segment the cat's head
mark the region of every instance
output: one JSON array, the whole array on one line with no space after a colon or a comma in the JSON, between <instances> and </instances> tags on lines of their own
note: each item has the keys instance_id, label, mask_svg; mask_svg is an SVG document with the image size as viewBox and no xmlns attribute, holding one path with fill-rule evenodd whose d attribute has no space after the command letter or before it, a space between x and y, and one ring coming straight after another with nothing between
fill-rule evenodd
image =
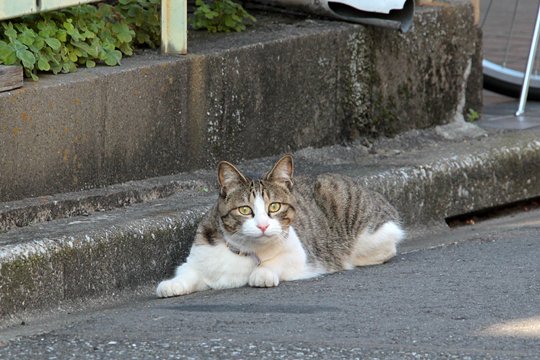
<instances>
[{"instance_id":1,"label":"cat's head","mask_svg":"<svg viewBox=\"0 0 540 360\"><path fill-rule=\"evenodd\" d=\"M292 180L293 170L293 161L291 155L284 155L262 179L252 179L244 175L233 165L224 161L220 162L218 166L218 180L220 188L220 196L218 200L218 211L221 218L222 228L227 240L240 249L247 250L255 250L259 247L282 238L288 232L289 226L294 218L294 197L291 192L293 184Z\"/></svg>"}]
</instances>

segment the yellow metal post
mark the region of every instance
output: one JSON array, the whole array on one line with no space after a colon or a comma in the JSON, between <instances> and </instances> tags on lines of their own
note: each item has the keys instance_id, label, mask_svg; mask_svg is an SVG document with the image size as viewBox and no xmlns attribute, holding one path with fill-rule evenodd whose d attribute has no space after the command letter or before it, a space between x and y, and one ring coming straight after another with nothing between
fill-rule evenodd
<instances>
[{"instance_id":1,"label":"yellow metal post","mask_svg":"<svg viewBox=\"0 0 540 360\"><path fill-rule=\"evenodd\" d=\"M161 49L164 54L187 54L187 0L161 0Z\"/></svg>"},{"instance_id":2,"label":"yellow metal post","mask_svg":"<svg viewBox=\"0 0 540 360\"><path fill-rule=\"evenodd\" d=\"M474 10L474 21L475 25L479 25L480 21L480 0L471 0L472 5Z\"/></svg>"}]
</instances>

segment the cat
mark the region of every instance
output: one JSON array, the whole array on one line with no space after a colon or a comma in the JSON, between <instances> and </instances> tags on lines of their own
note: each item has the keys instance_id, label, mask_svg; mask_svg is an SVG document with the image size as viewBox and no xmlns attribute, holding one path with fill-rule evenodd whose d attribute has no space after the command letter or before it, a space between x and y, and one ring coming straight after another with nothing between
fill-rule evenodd
<instances>
[{"instance_id":1,"label":"cat","mask_svg":"<svg viewBox=\"0 0 540 360\"><path fill-rule=\"evenodd\" d=\"M218 164L219 197L215 206L208 212L199 225L188 257L185 263L178 267L174 277L159 284L156 291L157 296L164 297L183 295L203 290L233 288L249 285L255 287L273 287L284 281L304 279L359 266L382 264L396 255L396 246L405 236L397 212L380 194L364 188L348 177L334 174L319 175L313 179L300 177L293 180L293 159L291 155L286 155L277 161L271 170L261 179L252 179L242 174L233 164L223 161Z\"/></svg>"}]
</instances>

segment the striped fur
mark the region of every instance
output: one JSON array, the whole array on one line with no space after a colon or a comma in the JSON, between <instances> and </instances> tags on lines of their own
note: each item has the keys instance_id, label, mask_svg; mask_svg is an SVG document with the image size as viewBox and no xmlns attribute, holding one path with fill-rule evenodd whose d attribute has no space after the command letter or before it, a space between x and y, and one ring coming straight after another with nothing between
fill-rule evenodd
<instances>
[{"instance_id":1,"label":"striped fur","mask_svg":"<svg viewBox=\"0 0 540 360\"><path fill-rule=\"evenodd\" d=\"M159 284L157 294L162 297L180 295L209 288L226 288L246 285L266 287L278 285L280 281L301 279L358 266L379 264L388 260L396 254L396 246L404 236L397 212L382 196L359 185L351 178L334 174L321 175L315 178L293 178L293 164L291 155L285 155L262 179L250 179L228 162L220 162L218 169L218 181L220 185L220 195L216 204L199 225L191 252L185 264L180 266L175 277ZM238 249L233 254L231 248Z\"/></svg>"}]
</instances>

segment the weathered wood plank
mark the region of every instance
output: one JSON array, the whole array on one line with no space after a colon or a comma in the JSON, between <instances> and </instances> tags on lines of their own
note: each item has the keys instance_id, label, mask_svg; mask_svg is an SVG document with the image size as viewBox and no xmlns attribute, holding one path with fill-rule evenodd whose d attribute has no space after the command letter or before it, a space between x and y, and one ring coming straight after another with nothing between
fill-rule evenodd
<instances>
[{"instance_id":1,"label":"weathered wood plank","mask_svg":"<svg viewBox=\"0 0 540 360\"><path fill-rule=\"evenodd\" d=\"M23 71L21 66L8 66L0 65L0 92L6 91L21 87L23 86Z\"/></svg>"},{"instance_id":2,"label":"weathered wood plank","mask_svg":"<svg viewBox=\"0 0 540 360\"><path fill-rule=\"evenodd\" d=\"M38 0L0 0L0 20L15 18L20 16L32 14L43 11L48 11L72 6L82 4L96 2L101 0Z\"/></svg>"},{"instance_id":3,"label":"weathered wood plank","mask_svg":"<svg viewBox=\"0 0 540 360\"><path fill-rule=\"evenodd\" d=\"M20 0L12 1L0 1L0 20L2 20L16 17L29 14L34 13L38 10L35 0Z\"/></svg>"}]
</instances>

